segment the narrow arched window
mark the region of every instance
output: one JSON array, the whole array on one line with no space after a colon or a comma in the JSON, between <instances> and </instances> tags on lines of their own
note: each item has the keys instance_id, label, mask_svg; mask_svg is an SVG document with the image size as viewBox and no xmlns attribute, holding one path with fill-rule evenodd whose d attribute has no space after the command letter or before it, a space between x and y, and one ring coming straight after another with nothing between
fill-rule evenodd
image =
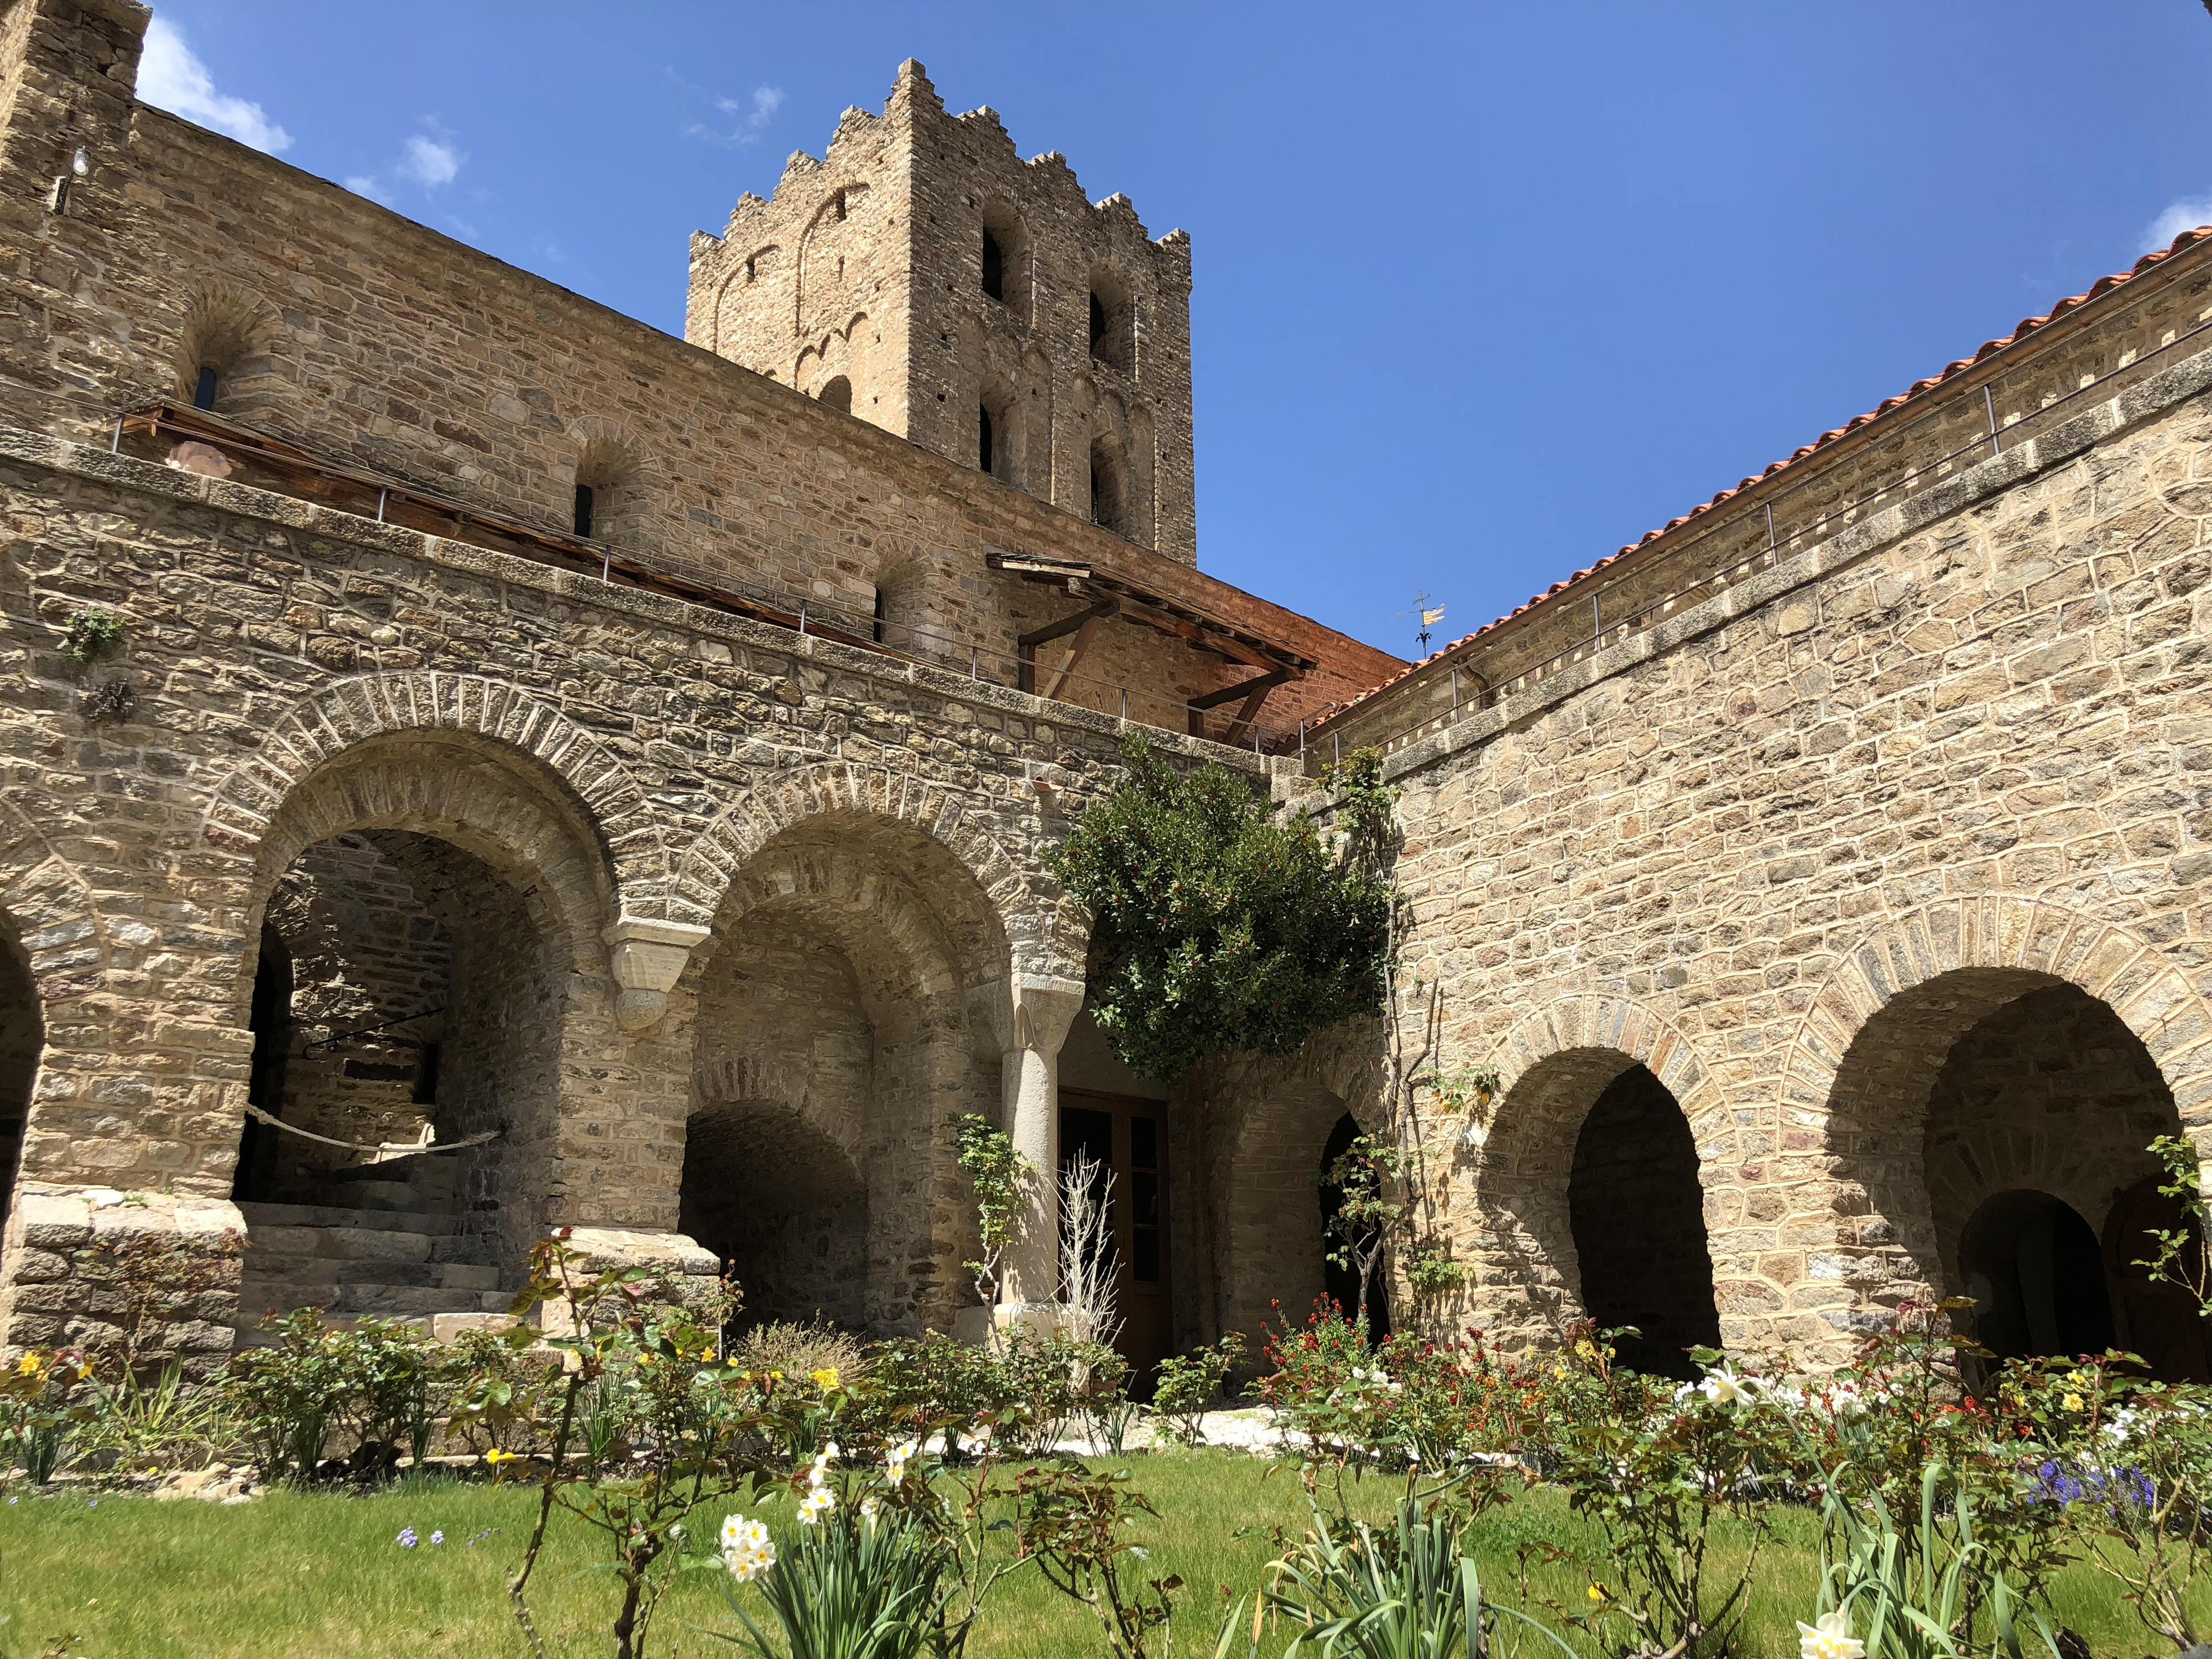
<instances>
[{"instance_id":1,"label":"narrow arched window","mask_svg":"<svg viewBox=\"0 0 2212 1659\"><path fill-rule=\"evenodd\" d=\"M987 473L995 471L995 451L994 423L988 407L980 407L979 411L979 469Z\"/></svg>"},{"instance_id":2,"label":"narrow arched window","mask_svg":"<svg viewBox=\"0 0 2212 1659\"><path fill-rule=\"evenodd\" d=\"M1091 523L1119 534L1127 535L1125 469L1121 458L1109 441L1103 438L1093 445L1090 467Z\"/></svg>"},{"instance_id":3,"label":"narrow arched window","mask_svg":"<svg viewBox=\"0 0 2212 1659\"><path fill-rule=\"evenodd\" d=\"M574 489L573 523L574 533L580 538L589 539L593 533L594 486L579 482Z\"/></svg>"},{"instance_id":4,"label":"narrow arched window","mask_svg":"<svg viewBox=\"0 0 2212 1659\"><path fill-rule=\"evenodd\" d=\"M1128 284L1113 267L1102 264L1091 274L1089 298L1089 349L1091 358L1128 376L1135 374L1134 307Z\"/></svg>"},{"instance_id":5,"label":"narrow arched window","mask_svg":"<svg viewBox=\"0 0 2212 1659\"><path fill-rule=\"evenodd\" d=\"M1089 341L1091 350L1094 356L1099 355L1100 348L1106 339L1108 330L1108 313L1097 294L1094 291L1089 295Z\"/></svg>"},{"instance_id":6,"label":"narrow arched window","mask_svg":"<svg viewBox=\"0 0 2212 1659\"><path fill-rule=\"evenodd\" d=\"M218 371L213 366L202 365L198 370L192 403L195 409L212 411L215 406L219 379Z\"/></svg>"},{"instance_id":7,"label":"narrow arched window","mask_svg":"<svg viewBox=\"0 0 2212 1659\"><path fill-rule=\"evenodd\" d=\"M1004 301L1004 257L1000 243L990 229L987 228L982 233L981 290L988 296Z\"/></svg>"}]
</instances>

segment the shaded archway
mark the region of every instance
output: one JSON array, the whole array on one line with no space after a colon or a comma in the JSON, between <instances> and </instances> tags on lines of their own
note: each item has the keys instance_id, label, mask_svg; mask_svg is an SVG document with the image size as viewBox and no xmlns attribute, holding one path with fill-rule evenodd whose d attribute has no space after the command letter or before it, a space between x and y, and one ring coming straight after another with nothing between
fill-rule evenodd
<instances>
[{"instance_id":1,"label":"shaded archway","mask_svg":"<svg viewBox=\"0 0 2212 1659\"><path fill-rule=\"evenodd\" d=\"M2113 1345L2115 1332L2102 1253L2096 1234L2074 1206L2046 1192L2015 1188L1993 1195L1980 1205L1963 1224L1958 1254L1962 1291L1975 1300L1975 1336L1995 1360L2100 1353Z\"/></svg>"},{"instance_id":2,"label":"shaded archway","mask_svg":"<svg viewBox=\"0 0 2212 1659\"><path fill-rule=\"evenodd\" d=\"M1323 1293L1342 1309L1348 1318L1358 1319L1361 1297L1360 1276L1346 1249L1347 1244L1371 1243L1372 1229L1364 1239L1347 1239L1338 1224L1346 1197L1345 1188L1332 1177L1340 1160L1351 1150L1361 1130L1356 1118L1347 1111L1336 1121L1324 1146L1315 1180L1322 1229L1323 1256ZM1367 1288L1366 1328L1371 1340L1381 1340L1392 1329L1387 1264L1379 1264Z\"/></svg>"},{"instance_id":3,"label":"shaded archway","mask_svg":"<svg viewBox=\"0 0 2212 1659\"><path fill-rule=\"evenodd\" d=\"M416 1316L503 1310L501 1286L542 1225L532 1150L550 1141L559 1114L566 968L559 926L487 860L434 834L369 827L313 842L287 866L267 901L253 988L251 1098L287 1127L256 1120L242 1141L235 1193L253 1240L240 1309L246 1323L269 1310L313 1304L336 1313ZM453 1152L379 1154L357 1149L450 1143L491 1133L490 1143Z\"/></svg>"},{"instance_id":4,"label":"shaded archway","mask_svg":"<svg viewBox=\"0 0 2212 1659\"><path fill-rule=\"evenodd\" d=\"M2150 1140L2183 1130L2172 1091L2144 1044L2107 1003L2052 974L2016 968L1961 968L1901 990L1863 1024L1837 1071L1827 1128L1838 1209L1862 1295L1878 1306L1941 1295L1975 1297L1977 1334L2001 1354L2069 1351L2050 1345L2124 1323L2125 1302L2104 1245L2094 1276L2079 1267L2087 1248L2106 1234L2118 1198L2157 1176Z\"/></svg>"},{"instance_id":5,"label":"shaded archway","mask_svg":"<svg viewBox=\"0 0 2212 1659\"><path fill-rule=\"evenodd\" d=\"M952 1121L966 1111L998 1115L997 1054L979 1059L969 1018L970 1000L1006 979L1008 946L991 902L943 845L912 824L861 812L830 811L808 817L769 838L737 872L720 908L696 980L693 1102L684 1164L684 1215L703 1217L696 1237L728 1261L746 1297L747 1316L827 1316L875 1336L951 1326L956 1310L973 1297L958 1264L969 1255L965 1188L951 1162ZM725 1180L732 1154L775 1135L816 1171L788 1184L793 1199L763 1198L783 1219L776 1237L711 1208L707 1194Z\"/></svg>"},{"instance_id":6,"label":"shaded archway","mask_svg":"<svg viewBox=\"0 0 2212 1659\"><path fill-rule=\"evenodd\" d=\"M742 1100L704 1106L690 1121L680 1200L679 1231L735 1267L744 1297L732 1327L739 1331L766 1322L823 1322L855 1331L867 1326L868 1206L866 1188L843 1147L799 1115L773 1101Z\"/></svg>"},{"instance_id":7,"label":"shaded archway","mask_svg":"<svg viewBox=\"0 0 2212 1659\"><path fill-rule=\"evenodd\" d=\"M18 1173L23 1136L45 1039L40 1001L27 955L9 919L0 913L0 1223L5 1220Z\"/></svg>"},{"instance_id":8,"label":"shaded archway","mask_svg":"<svg viewBox=\"0 0 2212 1659\"><path fill-rule=\"evenodd\" d=\"M1311 1077L1291 1075L1279 1065L1245 1062L1220 1091L1231 1099L1249 1101L1239 1119L1231 1119L1212 1164L1211 1200L1218 1217L1218 1290L1221 1328L1245 1334L1255 1360L1265 1327L1302 1324L1331 1288L1324 1226L1327 1198L1320 1193L1322 1174L1333 1140L1351 1117L1344 1098Z\"/></svg>"},{"instance_id":9,"label":"shaded archway","mask_svg":"<svg viewBox=\"0 0 2212 1659\"><path fill-rule=\"evenodd\" d=\"M1592 1105L1577 1135L1568 1190L1570 1224L1577 1259L1582 1309L1601 1328L1631 1327L1638 1334L1616 1340L1619 1363L1647 1373L1693 1378L1701 1373L1688 1352L1695 1346L1718 1347L1721 1340L1694 1138L1674 1097L1644 1066L1635 1064L1612 1081Z\"/></svg>"}]
</instances>

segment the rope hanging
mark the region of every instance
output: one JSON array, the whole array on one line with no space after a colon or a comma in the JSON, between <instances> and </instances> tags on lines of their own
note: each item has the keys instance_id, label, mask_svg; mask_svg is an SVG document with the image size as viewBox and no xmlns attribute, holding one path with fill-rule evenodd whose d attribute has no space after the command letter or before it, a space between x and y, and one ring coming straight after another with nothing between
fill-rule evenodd
<instances>
[{"instance_id":1,"label":"rope hanging","mask_svg":"<svg viewBox=\"0 0 2212 1659\"><path fill-rule=\"evenodd\" d=\"M502 1131L492 1129L456 1141L434 1144L386 1143L373 1146L349 1142L316 1134L289 1123L258 1106L248 1103L246 1110L253 1119L301 1138L339 1148L376 1154L380 1160L391 1154L409 1155L455 1151L482 1145L498 1138Z\"/></svg>"}]
</instances>

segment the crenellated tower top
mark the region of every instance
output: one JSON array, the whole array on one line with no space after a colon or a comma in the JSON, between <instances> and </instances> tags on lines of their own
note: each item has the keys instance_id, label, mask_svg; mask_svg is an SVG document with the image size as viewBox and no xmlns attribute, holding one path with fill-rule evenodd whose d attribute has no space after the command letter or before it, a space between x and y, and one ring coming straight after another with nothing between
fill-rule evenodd
<instances>
[{"instance_id":1,"label":"crenellated tower top","mask_svg":"<svg viewBox=\"0 0 2212 1659\"><path fill-rule=\"evenodd\" d=\"M1092 203L1058 151L1023 161L994 110L949 114L919 62L902 63L882 113L848 107L821 158L794 151L772 197L740 196L720 235L696 232L691 241L687 339L1188 564L1195 562L1189 337L1190 241L1180 229L1152 240L1125 194Z\"/></svg>"}]
</instances>

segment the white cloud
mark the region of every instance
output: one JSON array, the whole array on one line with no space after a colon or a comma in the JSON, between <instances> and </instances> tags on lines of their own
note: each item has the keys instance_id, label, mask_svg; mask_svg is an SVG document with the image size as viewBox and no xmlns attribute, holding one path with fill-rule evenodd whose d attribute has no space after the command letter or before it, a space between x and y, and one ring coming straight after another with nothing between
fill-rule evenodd
<instances>
[{"instance_id":1,"label":"white cloud","mask_svg":"<svg viewBox=\"0 0 2212 1659\"><path fill-rule=\"evenodd\" d=\"M2183 232L2212 223L2212 194L2197 198L2176 199L2163 210L2147 230L2142 251L2145 252L2166 248Z\"/></svg>"},{"instance_id":2,"label":"white cloud","mask_svg":"<svg viewBox=\"0 0 2212 1659\"><path fill-rule=\"evenodd\" d=\"M380 179L372 175L349 175L343 180L345 188L356 193L388 204L388 194Z\"/></svg>"},{"instance_id":3,"label":"white cloud","mask_svg":"<svg viewBox=\"0 0 2212 1659\"><path fill-rule=\"evenodd\" d=\"M137 82L138 98L271 155L287 149L293 141L286 130L270 120L259 104L216 92L210 70L189 48L179 29L158 15L149 24Z\"/></svg>"},{"instance_id":4,"label":"white cloud","mask_svg":"<svg viewBox=\"0 0 2212 1659\"><path fill-rule=\"evenodd\" d=\"M732 146L744 146L757 142L757 133L769 124L786 97L781 88L764 85L753 89L749 100L726 96L714 100L717 109L726 115L741 118L741 124L723 133L698 122L685 125L685 135Z\"/></svg>"},{"instance_id":5,"label":"white cloud","mask_svg":"<svg viewBox=\"0 0 2212 1659\"><path fill-rule=\"evenodd\" d=\"M455 178L465 158L450 144L418 135L409 137L398 167L402 173L428 189L447 185Z\"/></svg>"}]
</instances>

